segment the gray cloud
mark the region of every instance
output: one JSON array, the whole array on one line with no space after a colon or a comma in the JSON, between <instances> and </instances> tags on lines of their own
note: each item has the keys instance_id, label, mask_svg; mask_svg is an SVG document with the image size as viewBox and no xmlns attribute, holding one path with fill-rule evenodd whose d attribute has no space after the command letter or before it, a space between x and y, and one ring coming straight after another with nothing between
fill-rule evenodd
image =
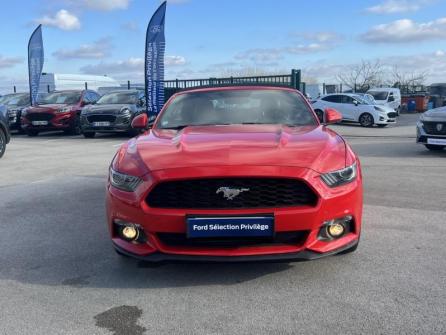
<instances>
[{"instance_id":1,"label":"gray cloud","mask_svg":"<svg viewBox=\"0 0 446 335\"><path fill-rule=\"evenodd\" d=\"M400 19L387 24L383 24L372 27L370 30L360 36L360 39L369 43L396 43L417 42L436 39L446 39L446 17L424 23L418 23L408 19Z\"/></svg>"},{"instance_id":2,"label":"gray cloud","mask_svg":"<svg viewBox=\"0 0 446 335\"><path fill-rule=\"evenodd\" d=\"M386 0L377 5L366 8L365 11L372 14L393 14L402 13L415 12L420 10L426 6L434 2L436 0Z\"/></svg>"},{"instance_id":3,"label":"gray cloud","mask_svg":"<svg viewBox=\"0 0 446 335\"><path fill-rule=\"evenodd\" d=\"M0 68L9 68L15 66L15 65L23 63L23 59L19 57L7 57L0 55Z\"/></svg>"},{"instance_id":4,"label":"gray cloud","mask_svg":"<svg viewBox=\"0 0 446 335\"><path fill-rule=\"evenodd\" d=\"M60 60L79 59L99 59L104 58L110 55L110 50L113 49L109 38L103 38L89 44L81 44L78 48L72 49L61 49L54 52L53 55Z\"/></svg>"},{"instance_id":5,"label":"gray cloud","mask_svg":"<svg viewBox=\"0 0 446 335\"><path fill-rule=\"evenodd\" d=\"M75 15L64 9L60 9L56 14L52 15L46 15L42 17L35 20L35 22L46 26L58 28L64 30L76 30L80 29L81 25L79 18Z\"/></svg>"}]
</instances>

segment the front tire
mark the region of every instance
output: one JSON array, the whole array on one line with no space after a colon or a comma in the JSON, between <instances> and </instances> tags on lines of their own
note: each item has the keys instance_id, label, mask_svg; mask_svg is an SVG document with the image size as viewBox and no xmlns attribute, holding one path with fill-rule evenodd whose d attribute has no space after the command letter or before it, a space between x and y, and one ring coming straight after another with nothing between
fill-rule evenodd
<instances>
[{"instance_id":1,"label":"front tire","mask_svg":"<svg viewBox=\"0 0 446 335\"><path fill-rule=\"evenodd\" d=\"M0 158L4 155L6 148L6 135L4 131L0 127Z\"/></svg>"},{"instance_id":2,"label":"front tire","mask_svg":"<svg viewBox=\"0 0 446 335\"><path fill-rule=\"evenodd\" d=\"M432 145L426 144L425 146L428 150L433 151L442 151L445 147L446 146L442 146Z\"/></svg>"},{"instance_id":3,"label":"front tire","mask_svg":"<svg viewBox=\"0 0 446 335\"><path fill-rule=\"evenodd\" d=\"M77 115L74 120L72 125L71 125L70 129L69 129L65 132L70 135L80 135L82 132L80 122L80 117L81 116Z\"/></svg>"},{"instance_id":4,"label":"front tire","mask_svg":"<svg viewBox=\"0 0 446 335\"><path fill-rule=\"evenodd\" d=\"M359 122L362 127L372 127L374 124L374 119L372 115L368 113L362 113L359 118Z\"/></svg>"}]
</instances>

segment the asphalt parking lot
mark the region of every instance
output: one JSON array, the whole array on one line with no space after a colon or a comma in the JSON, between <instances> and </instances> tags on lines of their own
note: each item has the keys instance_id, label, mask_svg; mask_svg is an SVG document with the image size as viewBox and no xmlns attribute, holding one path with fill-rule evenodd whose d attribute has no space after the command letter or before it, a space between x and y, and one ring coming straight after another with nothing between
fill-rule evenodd
<instances>
[{"instance_id":1,"label":"asphalt parking lot","mask_svg":"<svg viewBox=\"0 0 446 335\"><path fill-rule=\"evenodd\" d=\"M15 135L0 163L0 333L9 334L446 334L446 320L446 152L434 153L415 143L416 115L401 115L398 125L383 129L366 129L352 125L341 125L332 127L346 137L361 158L365 183L365 200L362 242L355 253L302 263L250 264L175 264L152 268L133 260L122 260L114 253L109 240L104 218L104 188L108 165L117 148L126 138L121 136L103 135L90 139L46 133L36 138Z\"/></svg>"}]
</instances>

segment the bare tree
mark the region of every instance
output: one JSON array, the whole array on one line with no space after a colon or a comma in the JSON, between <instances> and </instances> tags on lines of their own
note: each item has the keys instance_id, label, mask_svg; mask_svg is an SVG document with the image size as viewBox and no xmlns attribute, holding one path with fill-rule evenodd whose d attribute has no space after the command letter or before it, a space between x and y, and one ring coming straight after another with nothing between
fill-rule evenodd
<instances>
[{"instance_id":1,"label":"bare tree","mask_svg":"<svg viewBox=\"0 0 446 335\"><path fill-rule=\"evenodd\" d=\"M392 83L392 85L407 86L413 86L422 85L425 81L427 76L427 72L407 72L402 70L396 65L394 65L392 71L391 77Z\"/></svg>"},{"instance_id":2,"label":"bare tree","mask_svg":"<svg viewBox=\"0 0 446 335\"><path fill-rule=\"evenodd\" d=\"M362 60L359 64L351 66L347 68L342 72L337 75L337 80L344 85L349 87L355 90L365 90L380 83L382 79L383 70L382 69L382 65L379 60L374 62Z\"/></svg>"}]
</instances>

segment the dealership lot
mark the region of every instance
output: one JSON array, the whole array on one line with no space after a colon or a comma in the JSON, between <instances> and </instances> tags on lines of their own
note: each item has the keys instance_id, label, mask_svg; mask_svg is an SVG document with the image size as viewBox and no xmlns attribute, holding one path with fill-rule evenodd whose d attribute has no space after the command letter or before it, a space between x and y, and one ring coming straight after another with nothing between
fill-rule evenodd
<instances>
[{"instance_id":1,"label":"dealership lot","mask_svg":"<svg viewBox=\"0 0 446 335\"><path fill-rule=\"evenodd\" d=\"M152 268L132 260L122 260L113 252L104 221L104 188L108 165L119 145L127 139L123 136L101 135L94 139L46 133L34 139L16 134L7 149L7 153L0 163L0 297L0 324L3 333L90 334L191 334L256 334L409 333L441 334L446 332L446 251L444 247L446 212L446 151L434 153L415 143L415 125L418 115L401 115L396 126L383 129L367 129L354 125L341 125L332 127L347 138L362 160L365 186L365 203L362 241L356 253L303 263L257 264L168 265Z\"/></svg>"}]
</instances>

